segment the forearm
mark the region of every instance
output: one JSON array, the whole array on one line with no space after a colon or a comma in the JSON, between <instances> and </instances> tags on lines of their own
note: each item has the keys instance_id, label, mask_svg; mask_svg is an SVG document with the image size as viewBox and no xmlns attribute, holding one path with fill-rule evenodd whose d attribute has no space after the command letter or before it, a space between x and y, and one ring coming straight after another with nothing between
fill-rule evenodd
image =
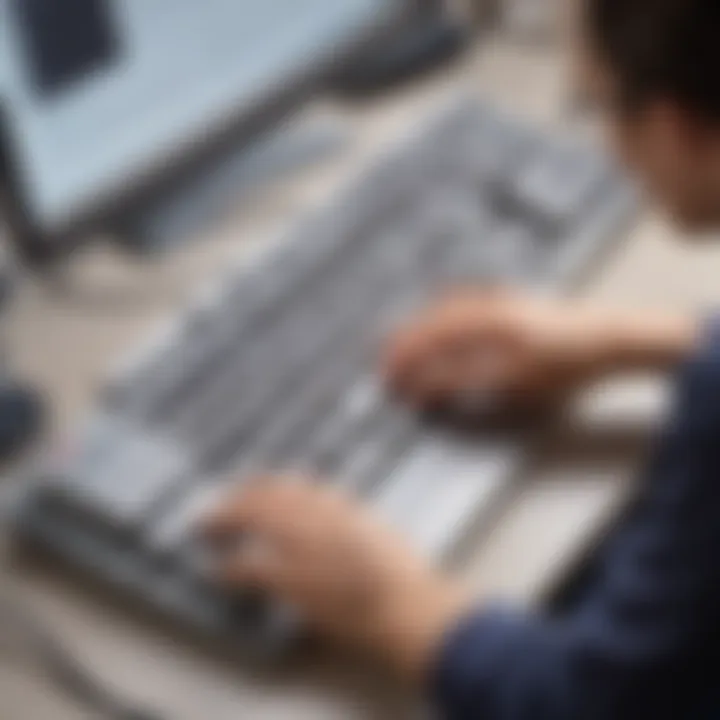
<instances>
[{"instance_id":1,"label":"forearm","mask_svg":"<svg viewBox=\"0 0 720 720\"><path fill-rule=\"evenodd\" d=\"M720 416L720 325L686 333L680 322L671 334L669 322L658 323L657 340L642 343L642 357L664 366L685 356L688 338L697 345L679 377L675 414L661 447L647 467L643 501L615 536L599 566L604 570L586 588L584 600L555 621L520 614L513 617L480 611L449 633L437 661L434 693L446 717L459 720L481 717L491 720L551 718L674 718L694 715L693 704L699 702L698 689L680 678L696 676L706 663L704 652L711 629L717 627L720 587L716 550L720 545L719 499L720 449L716 440ZM655 345L659 351L645 354Z\"/></svg>"},{"instance_id":2,"label":"forearm","mask_svg":"<svg viewBox=\"0 0 720 720\"><path fill-rule=\"evenodd\" d=\"M439 575L431 574L417 588L404 583L383 603L368 635L370 650L381 658L398 677L413 686L421 686L427 683L433 665L448 632L465 616L469 614L475 602L469 590L461 584Z\"/></svg>"},{"instance_id":3,"label":"forearm","mask_svg":"<svg viewBox=\"0 0 720 720\"><path fill-rule=\"evenodd\" d=\"M608 313L607 317L598 321L598 361L597 366L600 373L609 373L642 370L669 370L687 359L699 345L700 323L689 315L646 311L638 312Z\"/></svg>"}]
</instances>

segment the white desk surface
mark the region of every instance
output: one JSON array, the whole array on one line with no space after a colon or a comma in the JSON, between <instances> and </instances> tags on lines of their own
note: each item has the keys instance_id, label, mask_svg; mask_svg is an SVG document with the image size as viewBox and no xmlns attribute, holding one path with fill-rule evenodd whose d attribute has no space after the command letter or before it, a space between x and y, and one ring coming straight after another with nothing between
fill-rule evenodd
<instances>
[{"instance_id":1,"label":"white desk surface","mask_svg":"<svg viewBox=\"0 0 720 720\"><path fill-rule=\"evenodd\" d=\"M339 112L356 128L357 137L337 158L270 189L258 191L238 203L237 213L209 238L154 263L133 265L104 249L93 250L77 264L73 294L64 298L26 282L3 325L13 365L44 388L53 400L56 428L68 429L89 406L93 389L111 363L141 339L151 325L189 297L203 278L208 278L238 251L238 243L274 232L308 208L322 202L341 183L416 124L418 118L457 94L459 89L485 93L505 105L551 125L559 120L563 97L563 66L553 51L513 47L497 40L458 65L389 99L377 100L353 108L323 107L316 112ZM209 654L66 579L24 569L10 571L2 580L13 584L30 605L44 615L87 663L124 693L162 711L169 720L216 720L401 718L410 714L401 691L357 661L319 660L280 674L249 674ZM506 596L519 603L534 602L624 498L642 443L613 440L609 431L623 426L641 437L658 415L662 394L655 384L634 382L613 388L600 388L585 401L592 432L563 431L528 472L513 501L480 542L466 570L482 596ZM648 213L581 291L593 297L630 306L646 304L693 308L711 303L718 294L715 269L720 252L707 246L681 246L666 225ZM41 680L31 677L0 660L0 719L5 720L68 720L85 717Z\"/></svg>"}]
</instances>

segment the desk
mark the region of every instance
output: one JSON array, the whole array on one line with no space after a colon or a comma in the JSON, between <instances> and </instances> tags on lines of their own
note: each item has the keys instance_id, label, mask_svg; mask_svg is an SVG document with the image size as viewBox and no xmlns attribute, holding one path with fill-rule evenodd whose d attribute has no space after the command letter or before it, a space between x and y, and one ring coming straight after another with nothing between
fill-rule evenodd
<instances>
[{"instance_id":1,"label":"desk","mask_svg":"<svg viewBox=\"0 0 720 720\"><path fill-rule=\"evenodd\" d=\"M176 255L135 267L100 248L78 262L78 287L70 297L55 297L46 290L27 282L10 313L6 335L15 366L46 389L54 400L55 427L69 428L89 405L94 387L111 361L139 339L151 324L186 299L202 278L212 276L237 250L239 239L260 237L276 231L302 211L328 197L331 190L398 138L415 120L463 87L486 93L508 107L528 113L544 123L557 122L562 101L563 71L559 58L546 48L520 49L497 40L443 75L417 84L391 99L353 108L347 119L357 128L358 138L342 157L238 205L238 213L209 238ZM26 601L54 623L83 659L124 693L162 711L171 720L216 720L398 718L408 716L410 703L383 678L352 661L313 662L313 667L272 676L252 675L217 660L112 604L107 604L68 581L29 571L8 576ZM632 446L614 454L590 452L588 443L557 439L531 471L511 504L480 542L466 570L483 595L505 594L521 603L534 601L623 499L637 454ZM657 218L644 217L627 242L594 275L583 291L600 299L630 305L656 303L692 308L711 301L718 290L713 259L720 251L702 247L686 248L673 244L673 235ZM0 663L0 716L5 720L70 720L84 717L40 682L18 674ZM588 404L594 409L604 405L611 420L626 407L636 407L640 393L653 405L658 398L654 385L646 391L634 382L620 391L598 390ZM117 299L107 289L99 299L85 286L87 276L119 288Z\"/></svg>"}]
</instances>

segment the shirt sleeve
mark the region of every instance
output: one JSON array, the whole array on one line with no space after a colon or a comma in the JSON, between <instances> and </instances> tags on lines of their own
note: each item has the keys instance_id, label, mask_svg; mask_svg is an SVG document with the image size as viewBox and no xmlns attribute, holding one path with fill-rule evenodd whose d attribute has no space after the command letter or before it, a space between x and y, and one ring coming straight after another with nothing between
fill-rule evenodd
<instances>
[{"instance_id":1,"label":"shirt sleeve","mask_svg":"<svg viewBox=\"0 0 720 720\"><path fill-rule=\"evenodd\" d=\"M704 348L680 373L674 418L660 442L647 470L642 500L638 508L612 538L600 561L599 574L586 598L569 614L557 620L498 608L481 609L462 620L446 638L434 670L432 691L442 716L451 720L565 720L688 717L686 703L695 698L702 679L696 659L706 644L720 638L720 332L709 332Z\"/></svg>"}]
</instances>

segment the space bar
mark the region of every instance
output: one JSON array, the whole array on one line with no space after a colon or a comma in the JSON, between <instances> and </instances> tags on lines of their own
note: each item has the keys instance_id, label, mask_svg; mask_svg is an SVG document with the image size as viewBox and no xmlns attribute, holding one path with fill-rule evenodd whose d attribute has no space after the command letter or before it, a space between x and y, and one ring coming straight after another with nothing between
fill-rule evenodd
<instances>
[{"instance_id":1,"label":"space bar","mask_svg":"<svg viewBox=\"0 0 720 720\"><path fill-rule=\"evenodd\" d=\"M415 547L430 558L440 560L452 553L455 547L478 522L495 511L501 498L510 487L523 459L523 453L516 443L484 443L480 440L471 441L441 434L428 434L418 442L395 471L381 486L378 494L372 502L378 512L397 529L404 533Z\"/></svg>"}]
</instances>

